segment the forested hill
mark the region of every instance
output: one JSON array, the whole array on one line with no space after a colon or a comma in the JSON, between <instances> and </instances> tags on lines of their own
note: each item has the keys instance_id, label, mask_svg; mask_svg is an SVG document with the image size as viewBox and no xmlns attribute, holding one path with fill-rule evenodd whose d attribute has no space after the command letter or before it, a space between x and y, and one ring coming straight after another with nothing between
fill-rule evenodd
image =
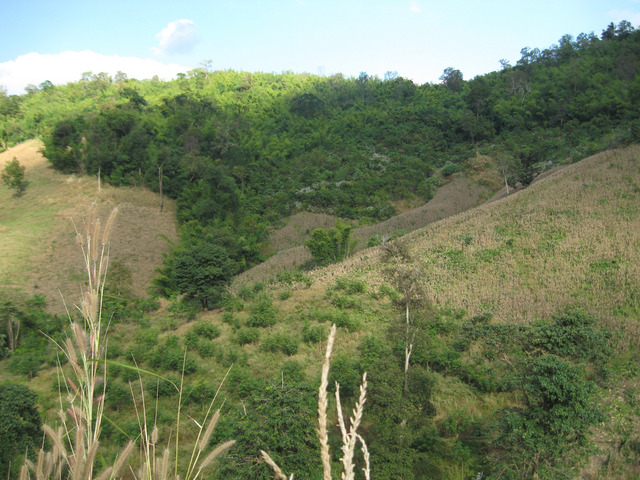
<instances>
[{"instance_id":1,"label":"forested hill","mask_svg":"<svg viewBox=\"0 0 640 480\"><path fill-rule=\"evenodd\" d=\"M324 212L363 223L379 222L395 215L398 201L424 202L431 198L443 178L467 167L467 161L478 153L489 155L507 183L527 185L538 172L558 162L572 161L611 147L640 140L638 63L640 59L640 33L627 22L608 26L601 34L564 35L557 44L543 50L524 48L515 67L503 62L501 70L466 81L455 67L444 70L441 84L418 85L389 71L382 79L362 73L356 78L287 73L275 74L195 69L170 82L128 79L124 73L111 78L101 73L84 75L80 81L57 87L47 81L22 96L0 95L0 140L4 148L30 137L43 137L46 156L59 171L98 175L114 185L143 185L176 199L183 238L168 260L156 286L162 294L186 293L206 305L216 302L231 276L263 260L269 252L267 228L298 211ZM193 258L224 271L204 290L184 279L181 273Z\"/></svg>"}]
</instances>

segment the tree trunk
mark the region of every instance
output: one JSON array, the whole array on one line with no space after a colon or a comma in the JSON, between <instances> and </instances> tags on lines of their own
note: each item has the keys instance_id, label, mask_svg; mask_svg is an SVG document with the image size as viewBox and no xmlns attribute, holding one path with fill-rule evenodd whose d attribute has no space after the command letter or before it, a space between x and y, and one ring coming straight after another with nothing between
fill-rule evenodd
<instances>
[{"instance_id":1,"label":"tree trunk","mask_svg":"<svg viewBox=\"0 0 640 480\"><path fill-rule=\"evenodd\" d=\"M158 166L159 183L160 203L160 211L163 212L163 167L164 161L162 164Z\"/></svg>"},{"instance_id":2,"label":"tree trunk","mask_svg":"<svg viewBox=\"0 0 640 480\"><path fill-rule=\"evenodd\" d=\"M413 344L410 340L410 315L409 304L407 301L406 306L406 319L405 342L405 350L404 373L404 380L403 393L405 397L408 389L408 373L410 358L412 352Z\"/></svg>"}]
</instances>

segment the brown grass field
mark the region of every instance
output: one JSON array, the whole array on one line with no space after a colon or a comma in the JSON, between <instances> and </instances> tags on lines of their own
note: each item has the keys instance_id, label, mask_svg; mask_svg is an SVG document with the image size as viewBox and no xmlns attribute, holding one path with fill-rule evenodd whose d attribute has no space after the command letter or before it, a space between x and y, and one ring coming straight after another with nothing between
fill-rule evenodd
<instances>
[{"instance_id":1,"label":"brown grass field","mask_svg":"<svg viewBox=\"0 0 640 480\"><path fill-rule=\"evenodd\" d=\"M0 183L0 292L21 297L37 294L45 295L52 311L60 313L65 311L59 295L74 302L77 298L82 279L82 258L75 238L74 223L81 230L83 217L88 214L90 206L95 202L99 217L105 219L113 208L119 206L119 213L111 242L112 260L130 272L134 293L143 295L162 260L162 254L169 251L169 244L160 234L174 241L177 237L175 207L165 199L165 212L160 212L158 195L141 188L116 188L103 185L99 192L96 178L60 174L54 171L39 151L41 144L33 139L0 154L0 169L15 157L26 169L26 179L30 182L22 197L14 198L9 188Z\"/></svg>"},{"instance_id":2,"label":"brown grass field","mask_svg":"<svg viewBox=\"0 0 640 480\"><path fill-rule=\"evenodd\" d=\"M360 239L355 251L364 250L369 238L374 235L390 236L395 232L409 232L423 227L431 223L467 210L478 205L487 199L496 190L495 179L492 188L478 182L474 175L461 174L454 175L452 179L438 189L433 199L426 204L409 209L381 223L355 228L352 234L353 239ZM290 217L284 227L270 232L270 242L276 253L266 261L243 273L236 278L233 286L260 281L265 281L284 270L299 267L313 259L304 245L305 241L310 238L310 233L317 228L332 228L339 219L335 216L302 212Z\"/></svg>"},{"instance_id":3,"label":"brown grass field","mask_svg":"<svg viewBox=\"0 0 640 480\"><path fill-rule=\"evenodd\" d=\"M617 346L623 349L640 342L640 146L600 153L548 175L524 190L434 223L405 237L412 252L426 272L428 293L434 304L465 310L470 316L487 311L493 313L495 321L526 323L555 314L566 308L580 308L601 319L602 323L617 332ZM373 283L380 283L380 249L373 248L358 253L341 264L328 267L315 273L316 282L328 284L337 276L361 275Z\"/></svg>"}]
</instances>

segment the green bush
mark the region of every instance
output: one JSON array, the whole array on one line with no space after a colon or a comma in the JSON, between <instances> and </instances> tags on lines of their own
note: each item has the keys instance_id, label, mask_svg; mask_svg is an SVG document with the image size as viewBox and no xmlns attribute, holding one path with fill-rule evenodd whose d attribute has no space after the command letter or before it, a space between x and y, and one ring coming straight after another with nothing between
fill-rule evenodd
<instances>
[{"instance_id":1,"label":"green bush","mask_svg":"<svg viewBox=\"0 0 640 480\"><path fill-rule=\"evenodd\" d=\"M327 337L327 333L325 328L321 325L311 325L310 322L306 322L303 326L302 333L302 338L305 343L318 343L322 341Z\"/></svg>"},{"instance_id":2,"label":"green bush","mask_svg":"<svg viewBox=\"0 0 640 480\"><path fill-rule=\"evenodd\" d=\"M8 383L2 383L0 387L0 469L4 476L8 476L9 470L11 464L19 466L23 464L25 452L27 457L33 459L36 452L42 441L41 420L37 405L37 398L36 394L23 385Z\"/></svg>"},{"instance_id":3,"label":"green bush","mask_svg":"<svg viewBox=\"0 0 640 480\"><path fill-rule=\"evenodd\" d=\"M341 277L336 280L334 287L335 290L342 290L346 293L350 295L358 293L365 293L367 289L367 285L365 281L359 279L355 279L346 277Z\"/></svg>"},{"instance_id":4,"label":"green bush","mask_svg":"<svg viewBox=\"0 0 640 480\"><path fill-rule=\"evenodd\" d=\"M361 300L352 296L348 295L335 295L332 300L332 304L341 310L348 309L356 310L360 311L363 309Z\"/></svg>"},{"instance_id":5,"label":"green bush","mask_svg":"<svg viewBox=\"0 0 640 480\"><path fill-rule=\"evenodd\" d=\"M282 333L278 333L266 338L262 343L261 346L263 350L271 352L278 352L278 351L290 356L295 354L298 352L299 340L293 336Z\"/></svg>"},{"instance_id":6,"label":"green bush","mask_svg":"<svg viewBox=\"0 0 640 480\"><path fill-rule=\"evenodd\" d=\"M107 382L105 402L110 408L118 409L123 406L129 406L132 402L132 393L128 387L117 381L111 380Z\"/></svg>"},{"instance_id":7,"label":"green bush","mask_svg":"<svg viewBox=\"0 0 640 480\"><path fill-rule=\"evenodd\" d=\"M346 328L349 332L353 332L358 331L361 327L360 321L354 318L350 317L348 313L344 312L340 312L333 317L333 322L336 326Z\"/></svg>"},{"instance_id":8,"label":"green bush","mask_svg":"<svg viewBox=\"0 0 640 480\"><path fill-rule=\"evenodd\" d=\"M220 336L220 331L218 327L211 322L201 321L195 325L193 331L198 335L207 339L211 340L216 338Z\"/></svg>"},{"instance_id":9,"label":"green bush","mask_svg":"<svg viewBox=\"0 0 640 480\"><path fill-rule=\"evenodd\" d=\"M260 335L260 330L257 328L246 328L246 327L238 330L235 334L232 339L234 343L241 345L249 344L255 342L259 339Z\"/></svg>"},{"instance_id":10,"label":"green bush","mask_svg":"<svg viewBox=\"0 0 640 480\"><path fill-rule=\"evenodd\" d=\"M34 378L42 368L45 361L45 356L38 352L30 350L17 350L14 354L10 361L10 369L13 374L26 376L29 378Z\"/></svg>"},{"instance_id":11,"label":"green bush","mask_svg":"<svg viewBox=\"0 0 640 480\"><path fill-rule=\"evenodd\" d=\"M215 352L216 347L212 342L206 341L201 341L197 343L196 349L197 353L203 358L209 358L213 356Z\"/></svg>"},{"instance_id":12,"label":"green bush","mask_svg":"<svg viewBox=\"0 0 640 480\"><path fill-rule=\"evenodd\" d=\"M261 328L272 326L276 324L276 312L273 306L271 297L262 294L258 299L251 307L250 312L251 312L246 322L246 326L251 327L263 327Z\"/></svg>"},{"instance_id":13,"label":"green bush","mask_svg":"<svg viewBox=\"0 0 640 480\"><path fill-rule=\"evenodd\" d=\"M282 301L289 299L292 295L292 291L290 289L286 289L282 291L281 291L279 295L279 299Z\"/></svg>"},{"instance_id":14,"label":"green bush","mask_svg":"<svg viewBox=\"0 0 640 480\"><path fill-rule=\"evenodd\" d=\"M185 374L190 374L197 371L197 363L194 358L178 348L168 347L167 346L156 349L150 360L153 367L180 372L184 371Z\"/></svg>"},{"instance_id":15,"label":"green bush","mask_svg":"<svg viewBox=\"0 0 640 480\"><path fill-rule=\"evenodd\" d=\"M449 163L443 167L440 173L444 176L449 176L460 171L461 170L460 166L454 163Z\"/></svg>"},{"instance_id":16,"label":"green bush","mask_svg":"<svg viewBox=\"0 0 640 480\"><path fill-rule=\"evenodd\" d=\"M352 240L351 235L354 226L341 224L339 221L336 227L326 230L322 228L318 228L311 233L311 237L304 245L310 250L315 262L319 265L326 265L341 261L352 254L359 240Z\"/></svg>"}]
</instances>

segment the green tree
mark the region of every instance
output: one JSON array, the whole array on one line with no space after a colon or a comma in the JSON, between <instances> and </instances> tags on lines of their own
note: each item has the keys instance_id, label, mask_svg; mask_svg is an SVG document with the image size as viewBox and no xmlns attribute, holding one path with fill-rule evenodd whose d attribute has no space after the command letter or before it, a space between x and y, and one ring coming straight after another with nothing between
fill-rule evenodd
<instances>
[{"instance_id":1,"label":"green tree","mask_svg":"<svg viewBox=\"0 0 640 480\"><path fill-rule=\"evenodd\" d=\"M425 329L424 321L430 306L425 290L424 283L426 275L423 269L416 265L408 251L407 244L400 240L394 243L383 243L384 259L388 266L384 270L386 276L397 290L400 295L395 301L402 311L404 318L404 371L403 394L407 395L409 384L409 370L411 357L417 340L421 340L419 333L423 333Z\"/></svg>"},{"instance_id":2,"label":"green tree","mask_svg":"<svg viewBox=\"0 0 640 480\"><path fill-rule=\"evenodd\" d=\"M318 228L311 233L311 237L305 244L312 254L315 261L318 265L326 265L341 261L352 254L359 240L359 239L351 240L351 233L354 228L350 225L346 225L338 222L336 227L327 230L322 228Z\"/></svg>"},{"instance_id":3,"label":"green tree","mask_svg":"<svg viewBox=\"0 0 640 480\"><path fill-rule=\"evenodd\" d=\"M230 258L228 250L224 246L214 243L212 236L208 236L189 248L176 252L173 270L173 278L179 292L199 301L205 310L220 300L224 288L230 280L240 270L237 262Z\"/></svg>"},{"instance_id":4,"label":"green tree","mask_svg":"<svg viewBox=\"0 0 640 480\"><path fill-rule=\"evenodd\" d=\"M453 68L454 67L447 67L443 72L440 79L448 88L455 92L459 92L462 90L464 83L463 75L461 71Z\"/></svg>"},{"instance_id":5,"label":"green tree","mask_svg":"<svg viewBox=\"0 0 640 480\"><path fill-rule=\"evenodd\" d=\"M0 386L0 471L4 477L10 468L10 464L20 467L25 451L29 457L40 446L42 435L41 430L42 422L36 406L37 402L36 394L24 386L17 384L5 383ZM15 469L16 474L19 469Z\"/></svg>"},{"instance_id":6,"label":"green tree","mask_svg":"<svg viewBox=\"0 0 640 480\"><path fill-rule=\"evenodd\" d=\"M14 157L12 161L8 163L2 171L1 177L4 183L10 188L15 190L14 196L16 197L21 196L29 183L25 178L25 167L20 164L18 160Z\"/></svg>"},{"instance_id":7,"label":"green tree","mask_svg":"<svg viewBox=\"0 0 640 480\"><path fill-rule=\"evenodd\" d=\"M497 443L503 450L504 468L512 472L519 471L526 478L537 478L540 470L560 464L564 455L575 448L587 445L588 428L605 419L592 398L595 388L594 384L586 379L582 368L576 367L554 355L545 355L534 360L530 369L523 379L523 395L527 407L510 411L501 420L501 430Z\"/></svg>"}]
</instances>

